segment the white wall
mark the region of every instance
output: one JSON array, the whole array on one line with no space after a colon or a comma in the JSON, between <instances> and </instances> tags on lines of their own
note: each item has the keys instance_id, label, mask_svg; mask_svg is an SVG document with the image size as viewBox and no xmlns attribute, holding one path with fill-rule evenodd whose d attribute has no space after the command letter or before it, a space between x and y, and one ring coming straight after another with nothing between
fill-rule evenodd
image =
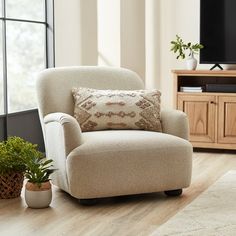
<instances>
[{"instance_id":1,"label":"white wall","mask_svg":"<svg viewBox=\"0 0 236 236\"><path fill-rule=\"evenodd\" d=\"M99 65L121 66L134 70L145 80L147 88L157 88L162 90L162 104L166 107L173 107L173 81L171 69L185 69L185 62L182 60L176 60L175 56L170 50L170 41L174 39L177 33L186 41L199 42L199 32L200 0L94 0L56 0L55 5L56 45L56 66L77 65L93 65L97 64L97 59ZM209 68L209 65L199 65L198 68Z\"/></svg>"},{"instance_id":2,"label":"white wall","mask_svg":"<svg viewBox=\"0 0 236 236\"><path fill-rule=\"evenodd\" d=\"M199 42L200 8L200 0L180 0L176 1L170 0L157 0L160 1L160 20L159 24L160 30L160 39L159 43L160 47L160 82L162 93L162 102L163 106L168 107L173 107L173 79L172 75L171 70L176 69L185 69L185 60L176 60L176 55L170 52L170 41L174 40L177 33L180 36L186 41ZM198 69L203 68L208 68L210 66L198 65Z\"/></svg>"},{"instance_id":3,"label":"white wall","mask_svg":"<svg viewBox=\"0 0 236 236\"><path fill-rule=\"evenodd\" d=\"M98 0L98 43L99 59L98 64L101 65L115 66L128 68L136 72L145 80L145 9L145 0Z\"/></svg>"},{"instance_id":4,"label":"white wall","mask_svg":"<svg viewBox=\"0 0 236 236\"><path fill-rule=\"evenodd\" d=\"M120 66L120 0L98 0L97 4L98 8L98 24L97 22L98 28L98 63L99 65L116 66Z\"/></svg>"},{"instance_id":5,"label":"white wall","mask_svg":"<svg viewBox=\"0 0 236 236\"><path fill-rule=\"evenodd\" d=\"M97 1L95 0L57 0L54 1L55 23L55 64L57 67L62 66L87 65L97 65Z\"/></svg>"},{"instance_id":6,"label":"white wall","mask_svg":"<svg viewBox=\"0 0 236 236\"><path fill-rule=\"evenodd\" d=\"M80 65L97 65L98 59L98 45L97 30L97 0L77 0L79 3L79 13L80 19L79 23L76 28L78 28L80 32L80 41L79 39L80 45L80 53L79 51L80 59Z\"/></svg>"},{"instance_id":7,"label":"white wall","mask_svg":"<svg viewBox=\"0 0 236 236\"><path fill-rule=\"evenodd\" d=\"M79 13L79 1L75 0L71 0L69 5L67 0L55 0L54 3L55 25L55 65L58 66L79 65L80 61L80 56L79 52L80 48L80 44L78 43L80 38L80 32L78 22L80 21L78 11Z\"/></svg>"},{"instance_id":8,"label":"white wall","mask_svg":"<svg viewBox=\"0 0 236 236\"><path fill-rule=\"evenodd\" d=\"M132 70L138 73L145 81L145 57L146 59L145 52L145 0L120 0L121 8L121 13L120 11L121 17L120 21L121 27L121 67L127 68Z\"/></svg>"},{"instance_id":9,"label":"white wall","mask_svg":"<svg viewBox=\"0 0 236 236\"><path fill-rule=\"evenodd\" d=\"M145 3L145 33L146 67L146 77L145 75L146 80L145 80L147 89L148 88L156 88L160 89L161 87L160 74L160 59L161 61L160 52L161 52L160 37L160 2L159 0L146 0Z\"/></svg>"}]
</instances>

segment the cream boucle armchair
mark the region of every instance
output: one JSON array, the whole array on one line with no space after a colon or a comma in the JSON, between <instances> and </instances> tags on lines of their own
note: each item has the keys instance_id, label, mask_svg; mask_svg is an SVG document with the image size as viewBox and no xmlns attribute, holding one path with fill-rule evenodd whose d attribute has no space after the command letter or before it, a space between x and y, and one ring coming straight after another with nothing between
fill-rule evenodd
<instances>
[{"instance_id":1,"label":"cream boucle armchair","mask_svg":"<svg viewBox=\"0 0 236 236\"><path fill-rule=\"evenodd\" d=\"M72 87L86 87L98 89L137 90L144 88L144 84L137 74L127 69L104 67L69 67L65 68L48 69L40 73L37 82L37 90L39 111L45 142L47 156L53 159L58 170L53 176L52 180L54 184L74 197L80 199L82 203L86 203L86 199L94 199L104 197L144 193L165 191L167 195L181 195L182 189L190 185L192 166L192 147L188 140L188 121L186 116L183 112L175 110L162 110L161 118L163 133L137 130L114 130L82 132L78 123L73 116L74 104L71 92Z\"/></svg>"}]
</instances>

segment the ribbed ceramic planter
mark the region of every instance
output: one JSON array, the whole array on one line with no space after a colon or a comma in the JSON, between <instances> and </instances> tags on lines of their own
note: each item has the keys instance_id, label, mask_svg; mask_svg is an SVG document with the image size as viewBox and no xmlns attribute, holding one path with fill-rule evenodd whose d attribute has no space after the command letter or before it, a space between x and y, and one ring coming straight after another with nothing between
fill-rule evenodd
<instances>
[{"instance_id":1,"label":"ribbed ceramic planter","mask_svg":"<svg viewBox=\"0 0 236 236\"><path fill-rule=\"evenodd\" d=\"M51 202L52 198L52 193L51 184L48 180L48 182L42 183L40 187L36 184L35 184L28 182L27 183L25 189L25 200L27 205L31 208L45 208L49 206Z\"/></svg>"}]
</instances>

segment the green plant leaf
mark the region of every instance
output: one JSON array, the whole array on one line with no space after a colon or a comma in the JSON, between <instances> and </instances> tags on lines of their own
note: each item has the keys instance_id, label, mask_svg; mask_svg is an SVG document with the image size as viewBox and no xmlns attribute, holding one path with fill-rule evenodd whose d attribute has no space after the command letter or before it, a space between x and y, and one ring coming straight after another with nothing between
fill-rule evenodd
<instances>
[{"instance_id":1,"label":"green plant leaf","mask_svg":"<svg viewBox=\"0 0 236 236\"><path fill-rule=\"evenodd\" d=\"M187 55L196 54L197 54L198 51L203 48L203 45L197 43L194 44L190 42L186 43L185 44L181 37L177 34L176 37L176 41L171 41L171 47L170 51L174 51L172 52L177 53L176 59L182 58L180 59L185 59L186 56L185 55L186 50L189 50L189 54Z\"/></svg>"}]
</instances>

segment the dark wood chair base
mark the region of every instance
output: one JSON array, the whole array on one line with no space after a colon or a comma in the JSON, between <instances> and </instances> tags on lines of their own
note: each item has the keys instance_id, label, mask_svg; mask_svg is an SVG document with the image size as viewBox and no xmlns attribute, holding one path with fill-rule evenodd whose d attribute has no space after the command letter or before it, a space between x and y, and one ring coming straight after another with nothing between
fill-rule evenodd
<instances>
[{"instance_id":1,"label":"dark wood chair base","mask_svg":"<svg viewBox=\"0 0 236 236\"><path fill-rule=\"evenodd\" d=\"M168 196L175 197L176 196L180 196L182 193L183 192L182 189L175 189L177 190L172 190L164 191L164 193Z\"/></svg>"},{"instance_id":2,"label":"dark wood chair base","mask_svg":"<svg viewBox=\"0 0 236 236\"><path fill-rule=\"evenodd\" d=\"M81 205L90 206L97 204L98 200L96 199L79 199L79 202Z\"/></svg>"}]
</instances>

